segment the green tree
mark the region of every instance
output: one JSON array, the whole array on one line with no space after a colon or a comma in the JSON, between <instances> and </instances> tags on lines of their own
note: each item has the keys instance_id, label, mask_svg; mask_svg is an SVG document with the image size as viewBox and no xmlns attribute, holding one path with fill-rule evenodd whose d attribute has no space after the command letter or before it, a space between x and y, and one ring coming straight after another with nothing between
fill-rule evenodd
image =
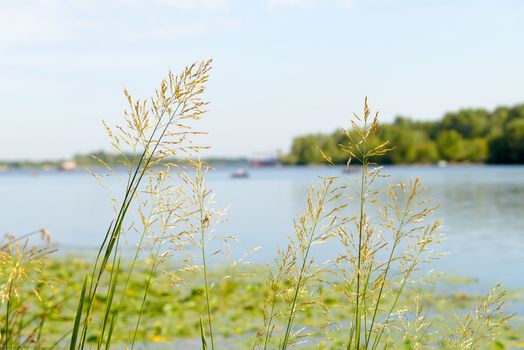
<instances>
[{"instance_id":1,"label":"green tree","mask_svg":"<svg viewBox=\"0 0 524 350\"><path fill-rule=\"evenodd\" d=\"M479 163L484 162L488 159L488 155L489 147L488 140L484 138L475 138L468 140L464 140L463 145L464 149L463 150L463 160Z\"/></svg>"},{"instance_id":2,"label":"green tree","mask_svg":"<svg viewBox=\"0 0 524 350\"><path fill-rule=\"evenodd\" d=\"M438 147L434 141L429 140L424 142L417 145L417 163L434 163L441 159L438 151Z\"/></svg>"},{"instance_id":3,"label":"green tree","mask_svg":"<svg viewBox=\"0 0 524 350\"><path fill-rule=\"evenodd\" d=\"M287 156L285 160L287 163L300 165L315 164L319 164L324 162L324 161L319 151L320 144L322 143L323 135L307 135L305 136L300 136L295 138L292 145L291 154Z\"/></svg>"},{"instance_id":4,"label":"green tree","mask_svg":"<svg viewBox=\"0 0 524 350\"><path fill-rule=\"evenodd\" d=\"M519 118L508 121L503 134L493 139L490 144L489 162L494 163L524 163L524 118Z\"/></svg>"},{"instance_id":5,"label":"green tree","mask_svg":"<svg viewBox=\"0 0 524 350\"><path fill-rule=\"evenodd\" d=\"M457 161L462 160L463 152L463 139L460 133L454 130L447 130L439 133L437 139L437 143L439 152L443 159L450 161Z\"/></svg>"},{"instance_id":6,"label":"green tree","mask_svg":"<svg viewBox=\"0 0 524 350\"><path fill-rule=\"evenodd\" d=\"M490 115L486 110L480 109L464 109L454 113L447 113L442 120L441 125L442 130L454 130L461 134L465 138L483 137L487 134L489 127Z\"/></svg>"},{"instance_id":7,"label":"green tree","mask_svg":"<svg viewBox=\"0 0 524 350\"><path fill-rule=\"evenodd\" d=\"M378 146L385 140L390 140L393 150L383 156L371 157L371 161L383 164L414 163L432 163L442 159L457 162L524 163L523 141L524 137L524 103L510 107L499 107L491 112L481 109L463 109L457 112L448 113L439 121L415 121L405 116L397 116L393 123L381 124L380 133L369 138L368 142L372 145ZM345 164L345 155L341 153L339 145L345 143L345 134L339 130L329 134L315 134L300 136L294 139L290 153L281 159L286 164L317 164L325 162L320 153L319 148L337 164Z\"/></svg>"}]
</instances>

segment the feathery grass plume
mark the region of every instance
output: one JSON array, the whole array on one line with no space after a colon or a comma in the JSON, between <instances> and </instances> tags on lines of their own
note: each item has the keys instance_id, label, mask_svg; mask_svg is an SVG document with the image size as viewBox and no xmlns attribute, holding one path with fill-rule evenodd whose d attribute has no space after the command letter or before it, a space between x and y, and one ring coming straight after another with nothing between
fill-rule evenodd
<instances>
[{"instance_id":1,"label":"feathery grass plume","mask_svg":"<svg viewBox=\"0 0 524 350\"><path fill-rule=\"evenodd\" d=\"M101 330L93 335L97 340L97 348L109 348L113 330L117 322L119 308L122 304L122 296L118 303L115 298L115 291L122 281L119 268L121 257L120 249L121 239L127 223L126 218L141 189L143 179L149 175L168 158L188 159L191 155L201 150L202 146L193 144L190 136L201 132L195 131L190 122L200 119L205 111L206 103L202 99L211 66L211 60L193 64L185 68L181 74L176 77L171 71L161 83L153 98L135 101L127 91L124 92L129 106L124 115L125 122L123 126L117 125L114 129L104 124L115 151L121 154L128 173L124 195L117 207L116 217L109 226L95 261L92 272L85 277L84 287L81 293L70 342L70 349L84 349L90 332L94 307L99 295L105 295L99 308L103 310ZM131 149L131 157L126 156L126 149ZM107 282L106 291L101 289L103 282ZM150 284L146 283L144 301ZM141 251L142 237L136 251ZM142 314L138 314L137 328ZM124 281L128 281L131 271ZM144 232L149 231L146 226ZM125 288L121 295L125 295Z\"/></svg>"},{"instance_id":2,"label":"feathery grass plume","mask_svg":"<svg viewBox=\"0 0 524 350\"><path fill-rule=\"evenodd\" d=\"M178 166L168 163L160 167L155 167L148 175L148 182L143 190L136 197L141 199L138 203L139 224L135 223L133 227L140 237L137 245L123 286L119 288L120 298L118 305L115 309L115 313L119 313L127 296L129 283L132 278L138 263L148 266L148 272L143 283L142 297L137 311L135 325L129 335L128 343L133 350L139 331L139 327L142 319L150 288L155 279L155 274L159 271L161 264L165 262L171 254L168 244L171 239L172 232L176 230L185 220L184 213L185 202L182 197L183 190L181 185L175 185L171 175L171 170L182 171Z\"/></svg>"},{"instance_id":3,"label":"feathery grass plume","mask_svg":"<svg viewBox=\"0 0 524 350\"><path fill-rule=\"evenodd\" d=\"M390 149L389 142L375 143L379 132L378 113L372 116L366 97L362 118L355 114L351 130L344 131L349 143L340 146L349 156L348 166L353 160L361 164L360 176L356 178L354 184L347 184L346 188L352 192L349 196L356 204L357 216L351 220L351 225L343 227L339 232L339 240L343 251L336 260L337 272L343 281L343 290L348 299L349 308L347 312L351 317L347 330L347 336L343 344L346 349L375 349L383 341L382 337L392 322L397 311L397 302L405 287L420 264L433 257L430 247L439 240L438 221L427 223L422 222L437 209L427 205L426 201L420 198L424 191L418 179L407 184L402 182L394 186L382 186L379 180L387 175L381 173L382 168L373 163L372 159L386 154Z\"/></svg>"},{"instance_id":4,"label":"feathery grass plume","mask_svg":"<svg viewBox=\"0 0 524 350\"><path fill-rule=\"evenodd\" d=\"M160 192L159 201L156 206L156 224L159 235L152 235L150 238L152 249L151 256L149 260L150 268L145 285L145 289L136 324L132 340L132 348L134 346L139 328L139 325L145 306L146 299L150 286L154 283L153 276L155 272L160 270L160 266L164 262L174 253L177 253L184 250L183 240L180 239L190 218L188 214L190 204L185 196L183 185L179 185L175 186L169 185L169 187ZM177 167L176 175L180 176L186 171ZM158 278L166 277L166 274L162 274Z\"/></svg>"},{"instance_id":5,"label":"feathery grass plume","mask_svg":"<svg viewBox=\"0 0 524 350\"><path fill-rule=\"evenodd\" d=\"M399 332L402 336L400 341L392 344L392 349L408 349L415 350L427 348L431 341L433 334L431 330L431 321L427 319L424 309L424 306L421 302L419 294L416 292L414 310L401 314L401 323L399 327Z\"/></svg>"},{"instance_id":6,"label":"feathery grass plume","mask_svg":"<svg viewBox=\"0 0 524 350\"><path fill-rule=\"evenodd\" d=\"M200 160L189 162L194 172L193 174L183 173L178 175L186 187L185 201L187 205L185 209L187 218L185 222L186 228L175 240L182 248L186 248L185 266L180 271L201 273L204 286L204 308L199 315L201 331L202 348L215 349L215 333L212 313L213 305L213 289L214 285L211 281L209 275L209 261L211 257L221 254L229 255L229 249L218 248L210 253L211 244L214 240L222 239L228 247L229 242L236 239L231 236L220 237L215 232L215 228L223 219L225 212L218 210L214 208L214 195L206 185L206 176L210 168L206 163ZM175 274L171 274L175 284L180 282ZM194 248L196 252L192 252L187 248Z\"/></svg>"},{"instance_id":7,"label":"feathery grass plume","mask_svg":"<svg viewBox=\"0 0 524 350\"><path fill-rule=\"evenodd\" d=\"M285 295L290 287L287 277L291 275L293 267L296 266L296 259L295 250L288 246L285 250L278 248L275 260L276 271L268 267L266 275L266 280L268 287L264 297L263 320L263 329L258 331L253 348L263 347L266 350L270 344L279 316L278 302L285 299Z\"/></svg>"},{"instance_id":8,"label":"feathery grass plume","mask_svg":"<svg viewBox=\"0 0 524 350\"><path fill-rule=\"evenodd\" d=\"M508 316L502 311L504 303L503 298L507 293L498 285L485 296L479 299L479 303L471 313L467 314L464 318L456 317L459 324L453 329L448 329L449 333L441 344L442 348L447 349L453 349L470 350L477 349L484 345L494 340L495 336L499 334L503 326L512 315Z\"/></svg>"},{"instance_id":9,"label":"feathery grass plume","mask_svg":"<svg viewBox=\"0 0 524 350\"><path fill-rule=\"evenodd\" d=\"M278 341L278 348L285 349L301 337L300 331L294 331L293 326L298 312L307 308L309 303L306 298L309 293L307 289L307 284L319 276L323 271L323 267L317 264L311 252L312 246L324 243L337 235L346 220L338 214L344 209L345 205L338 203L341 193L334 177L321 178L321 182L317 189L311 185L308 190L307 205L305 211L293 221L294 235L288 237L290 241L286 249L277 251L276 268L268 267L267 279L269 283L269 287L265 302L264 319L264 330L260 332L255 346L272 347L272 340L275 329L279 320L284 323L283 335Z\"/></svg>"},{"instance_id":10,"label":"feathery grass plume","mask_svg":"<svg viewBox=\"0 0 524 350\"><path fill-rule=\"evenodd\" d=\"M4 349L17 349L31 346L37 349L41 346L42 330L49 314L56 310L57 304L53 305L51 300L41 296L54 287L54 281L42 279L41 273L45 259L55 250L50 245L50 236L48 230L42 229L17 237L6 235L0 244L0 304L3 310L0 315L0 346ZM40 233L43 245L31 245L31 237Z\"/></svg>"}]
</instances>

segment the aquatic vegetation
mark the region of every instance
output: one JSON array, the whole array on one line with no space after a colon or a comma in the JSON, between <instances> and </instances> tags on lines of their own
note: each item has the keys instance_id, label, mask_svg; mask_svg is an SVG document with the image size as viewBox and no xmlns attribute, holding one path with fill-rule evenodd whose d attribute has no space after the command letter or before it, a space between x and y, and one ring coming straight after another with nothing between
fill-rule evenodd
<instances>
[{"instance_id":1,"label":"aquatic vegetation","mask_svg":"<svg viewBox=\"0 0 524 350\"><path fill-rule=\"evenodd\" d=\"M439 256L432 247L440 241L439 221L433 219L436 209L424 196L424 190L419 179L392 185L374 160L390 152L389 141L377 142L379 131L378 114L372 115L366 99L362 116L355 118L339 147L349 161L360 164L358 176L321 178L319 185L309 187L305 210L296 217L287 245L276 252L275 263L266 267L250 266L231 260L228 253L234 236L218 234L224 212L215 208L213 193L206 185L207 164L200 160L200 151L206 147L195 143L195 135L201 134L194 125L205 113L204 93L212 61L205 61L188 66L178 77L170 72L150 100L135 100L125 91L128 106L123 125L104 125L118 160L127 170L123 194L114 199L115 216L109 225L96 257L45 260L51 251L49 247L33 247L23 238L10 238L0 250L1 279L0 292L2 306L6 311L0 319L3 349L33 348L106 349L125 346L129 350L152 343L163 343L170 349L180 337L193 341L192 347L212 350L220 348L287 349L291 347L334 349L418 349L425 348L472 349L485 348L502 332L513 332L502 309L504 293L499 287L481 299L476 307L473 298L447 294L417 285L416 271ZM314 250L328 243L335 248L330 261L318 262ZM105 176L120 176L100 158L107 171L93 176L103 185ZM137 242L130 255L124 256L122 247L129 241ZM333 155L319 150L320 157L331 164ZM137 223L129 219L131 211L139 214ZM211 269L213 259L222 264Z\"/></svg>"},{"instance_id":2,"label":"aquatic vegetation","mask_svg":"<svg viewBox=\"0 0 524 350\"><path fill-rule=\"evenodd\" d=\"M185 283L177 288L173 288L172 280L159 271L154 274L142 316L142 320L137 335L136 344L143 348L145 343L154 343L157 349L185 348L183 344L192 344L192 348L199 348L200 328L199 315L205 304L205 299L200 271L178 271L179 263L167 261L163 268L170 271L174 278L183 279ZM213 319L217 348L252 348L253 338L259 329L259 320L268 286L264 266L248 265L238 270L246 277L233 279L221 277L230 273L227 269L212 269L209 274L210 280L217 281L213 287L213 297L217 302L212 304ZM64 348L64 342L56 344L63 337L64 329L69 329L74 319L78 293L83 283L83 276L90 271L90 256L67 255L53 257L44 262L39 278L43 280L54 279L67 280L67 283L57 283L52 294L45 294L43 298L54 296L53 309L49 309L41 331L40 348ZM431 322L433 328L427 332L427 340L435 342L443 339L444 335L438 332L451 333L446 327L453 329L460 324L454 321L454 314L465 315L479 305L480 296L456 292L464 286L451 280L441 279L438 288L427 286L421 290L408 289L399 299L398 304L401 309L414 307L418 297L421 315L431 314L423 319L425 324ZM113 333L112 343L119 349L128 341L130 329L135 328L136 316L142 302L142 291L153 261L149 260L136 266L127 287L126 301L120 309L120 320ZM321 329L334 320L342 323L347 316L344 310L332 306L346 304L346 296L340 292L343 285L339 282L327 285L320 291L310 286L310 293L322 293L322 299L315 300L333 308L332 313L297 312L294 324L300 329ZM496 339L507 348L517 348L524 343L524 320L515 318L510 325L502 328ZM406 320L402 324L402 336L406 336L405 344L413 344L422 334L422 327L417 333L417 324L422 323L422 319L406 314ZM325 349L336 348L328 338L312 336L309 342L302 342L296 346L303 348L311 347ZM122 273L127 275L131 266L131 260L124 260L120 267ZM93 333L100 326L98 309L93 315ZM38 309L27 309L27 319L39 316ZM96 346L96 338L87 340L86 348ZM282 308L286 305L279 298L276 308ZM286 324L277 320L276 326L284 328ZM485 340L486 345L479 348L490 348Z\"/></svg>"},{"instance_id":3,"label":"aquatic vegetation","mask_svg":"<svg viewBox=\"0 0 524 350\"><path fill-rule=\"evenodd\" d=\"M50 236L47 230L42 229L17 237L6 235L1 243L0 250L0 303L6 310L0 315L1 334L0 343L5 349L25 347L35 344L39 345L42 335L42 329L50 314L57 306L55 297L48 294L59 282L52 278L44 279L41 276L46 258L54 251L49 245L50 241ZM36 233L40 235L43 245L39 246L31 245L30 240Z\"/></svg>"}]
</instances>

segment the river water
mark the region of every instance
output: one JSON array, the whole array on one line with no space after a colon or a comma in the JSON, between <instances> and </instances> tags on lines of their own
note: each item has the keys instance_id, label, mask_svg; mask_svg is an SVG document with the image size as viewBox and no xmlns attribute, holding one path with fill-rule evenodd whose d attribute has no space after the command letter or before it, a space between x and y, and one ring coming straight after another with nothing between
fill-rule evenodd
<instances>
[{"instance_id":1,"label":"river water","mask_svg":"<svg viewBox=\"0 0 524 350\"><path fill-rule=\"evenodd\" d=\"M392 176L388 181L408 180L419 177L428 189L426 196L440 206L437 216L443 219L442 233L448 237L437 249L448 254L432 265L432 269L477 279L480 285L488 286L501 281L507 288L524 288L524 166L450 166L445 168L417 166L390 166L383 170ZM95 251L112 217L111 196L85 171L64 172L50 171L7 171L0 174L0 232L22 234L45 226L52 234L54 242L63 252ZM254 247L262 247L249 259L262 264L272 260L276 245L286 245L288 235L292 232L292 218L305 207L307 188L310 183L318 182L318 176L345 176L341 168L317 167L281 167L249 170L249 178L235 180L230 174L236 169L219 167L208 174L208 186L214 190L218 208L228 208L228 220L217 229L222 233L236 235L240 241L232 247L237 256ZM333 252L329 246L316 248L319 258L329 258ZM108 180L109 188L122 186L117 180Z\"/></svg>"}]
</instances>

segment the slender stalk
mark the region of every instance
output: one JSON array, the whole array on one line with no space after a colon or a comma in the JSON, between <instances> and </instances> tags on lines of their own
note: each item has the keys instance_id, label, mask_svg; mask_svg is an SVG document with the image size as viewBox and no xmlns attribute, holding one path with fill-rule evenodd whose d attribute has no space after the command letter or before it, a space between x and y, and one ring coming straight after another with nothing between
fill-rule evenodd
<instances>
[{"instance_id":1,"label":"slender stalk","mask_svg":"<svg viewBox=\"0 0 524 350\"><path fill-rule=\"evenodd\" d=\"M273 326L272 320L273 320L276 303L276 296L277 295L273 294L271 305L270 313L268 319L268 323L267 327L265 331L264 342L264 350L267 350L267 348L270 338L271 331L271 327Z\"/></svg>"},{"instance_id":2,"label":"slender stalk","mask_svg":"<svg viewBox=\"0 0 524 350\"><path fill-rule=\"evenodd\" d=\"M37 230L19 236L10 240L6 243L0 247L0 250L4 250L5 249L10 245L14 243L22 241L22 240L30 237L42 232L42 230Z\"/></svg>"},{"instance_id":3,"label":"slender stalk","mask_svg":"<svg viewBox=\"0 0 524 350\"><path fill-rule=\"evenodd\" d=\"M325 202L325 195L328 191L328 188L325 188L324 191L320 197L318 205L315 216L313 218L313 224L310 230L307 240L307 244L304 256L303 257L301 266L298 278L295 289L289 316L288 318L285 335L283 340L281 349L283 350L287 349L287 348L295 314L299 296L303 282L303 280L305 273L306 265L308 261L310 249L315 235L317 226L320 220L320 216L323 210Z\"/></svg>"},{"instance_id":4,"label":"slender stalk","mask_svg":"<svg viewBox=\"0 0 524 350\"><path fill-rule=\"evenodd\" d=\"M117 284L119 271L120 267L120 257L117 261L117 258L118 247L120 239L120 235L117 241L116 249L114 250L112 266L107 292L106 297L106 302L102 324L102 328L98 340L97 349L101 349L104 338L105 333L108 322L115 290Z\"/></svg>"},{"instance_id":5,"label":"slender stalk","mask_svg":"<svg viewBox=\"0 0 524 350\"><path fill-rule=\"evenodd\" d=\"M210 335L211 345L211 349L214 350L214 338L213 333L212 320L210 306L210 298L208 277L206 257L206 249L204 220L203 211L203 203L200 203L200 222L201 244L201 250L203 267L203 271L205 287L206 305L208 321L208 327Z\"/></svg>"},{"instance_id":6,"label":"slender stalk","mask_svg":"<svg viewBox=\"0 0 524 350\"><path fill-rule=\"evenodd\" d=\"M144 291L143 297L141 303L141 305L137 319L135 327L131 344L131 350L133 350L135 344L139 326L141 321L146 300L148 295L152 280L153 274L157 266L158 259L160 255L160 250L166 234L163 234L157 246L157 249L153 258L152 265L149 272L148 277ZM168 214L168 220L170 219L171 213Z\"/></svg>"},{"instance_id":7,"label":"slender stalk","mask_svg":"<svg viewBox=\"0 0 524 350\"><path fill-rule=\"evenodd\" d=\"M10 281L8 296L6 308L5 331L4 329L5 337L4 346L4 350L6 350L10 348L11 338L11 332L9 328L10 316L9 318L10 314L11 301L14 278Z\"/></svg>"},{"instance_id":8,"label":"slender stalk","mask_svg":"<svg viewBox=\"0 0 524 350\"><path fill-rule=\"evenodd\" d=\"M123 304L124 299L131 277L133 274L143 243L147 229L145 226L141 234L139 242L136 247L135 252L127 277L125 281L118 306L115 311L115 317L114 315L115 323L118 316L119 311ZM132 342L131 348L133 349L135 343L136 335L142 312L143 307L145 300L145 295L142 303L140 312L139 319L136 326ZM153 214L153 211L150 211L147 220L148 224ZM145 294L147 294L149 287L149 279L146 288ZM159 251L157 250L157 256ZM154 203L152 205L154 208Z\"/></svg>"},{"instance_id":9,"label":"slender stalk","mask_svg":"<svg viewBox=\"0 0 524 350\"><path fill-rule=\"evenodd\" d=\"M421 246L416 257L415 257L411 266L410 266L406 275L402 281L401 287L397 293L393 303L387 315L385 322L386 323L388 322L395 308L400 296L402 293L414 269L416 264L418 261L419 257L423 250L423 246ZM382 336L385 328L383 326L379 333L375 338L372 348L373 350L377 347Z\"/></svg>"},{"instance_id":10,"label":"slender stalk","mask_svg":"<svg viewBox=\"0 0 524 350\"><path fill-rule=\"evenodd\" d=\"M356 349L360 349L361 326L360 303L360 282L361 278L362 238L364 231L365 204L366 190L365 185L367 181L368 165L368 161L366 152L364 148L362 160L362 166L360 194L359 235L358 242L357 269L357 277L356 300L355 325ZM350 350L350 342L348 342L347 350ZM364 140L364 147L366 146L366 142ZM363 128L366 129L366 122Z\"/></svg>"},{"instance_id":11,"label":"slender stalk","mask_svg":"<svg viewBox=\"0 0 524 350\"><path fill-rule=\"evenodd\" d=\"M137 319L135 327L131 344L131 350L133 350L135 345L137 335L142 316L150 286L151 285L152 277L155 267L155 262L153 262L151 269L150 269L143 296L141 303L141 305Z\"/></svg>"},{"instance_id":12,"label":"slender stalk","mask_svg":"<svg viewBox=\"0 0 524 350\"><path fill-rule=\"evenodd\" d=\"M395 238L395 241L391 250L388 258L386 267L383 276L380 287L379 292L375 306L369 330L369 334L366 338L366 349L368 348L369 342L371 338L371 334L373 329L376 317L379 307L383 292L387 277L390 269L391 263L393 261L394 253L399 242L399 239ZM396 232L396 237L398 236L403 228L405 219L405 211L402 219L398 229Z\"/></svg>"},{"instance_id":13,"label":"slender stalk","mask_svg":"<svg viewBox=\"0 0 524 350\"><path fill-rule=\"evenodd\" d=\"M303 259L300 271L298 280L296 286L288 320L285 334L281 349L283 350L287 349L287 347L291 330L299 294L301 287L302 281L305 271L305 266L306 266L309 253L318 220L316 220L309 236L307 248Z\"/></svg>"}]
</instances>

